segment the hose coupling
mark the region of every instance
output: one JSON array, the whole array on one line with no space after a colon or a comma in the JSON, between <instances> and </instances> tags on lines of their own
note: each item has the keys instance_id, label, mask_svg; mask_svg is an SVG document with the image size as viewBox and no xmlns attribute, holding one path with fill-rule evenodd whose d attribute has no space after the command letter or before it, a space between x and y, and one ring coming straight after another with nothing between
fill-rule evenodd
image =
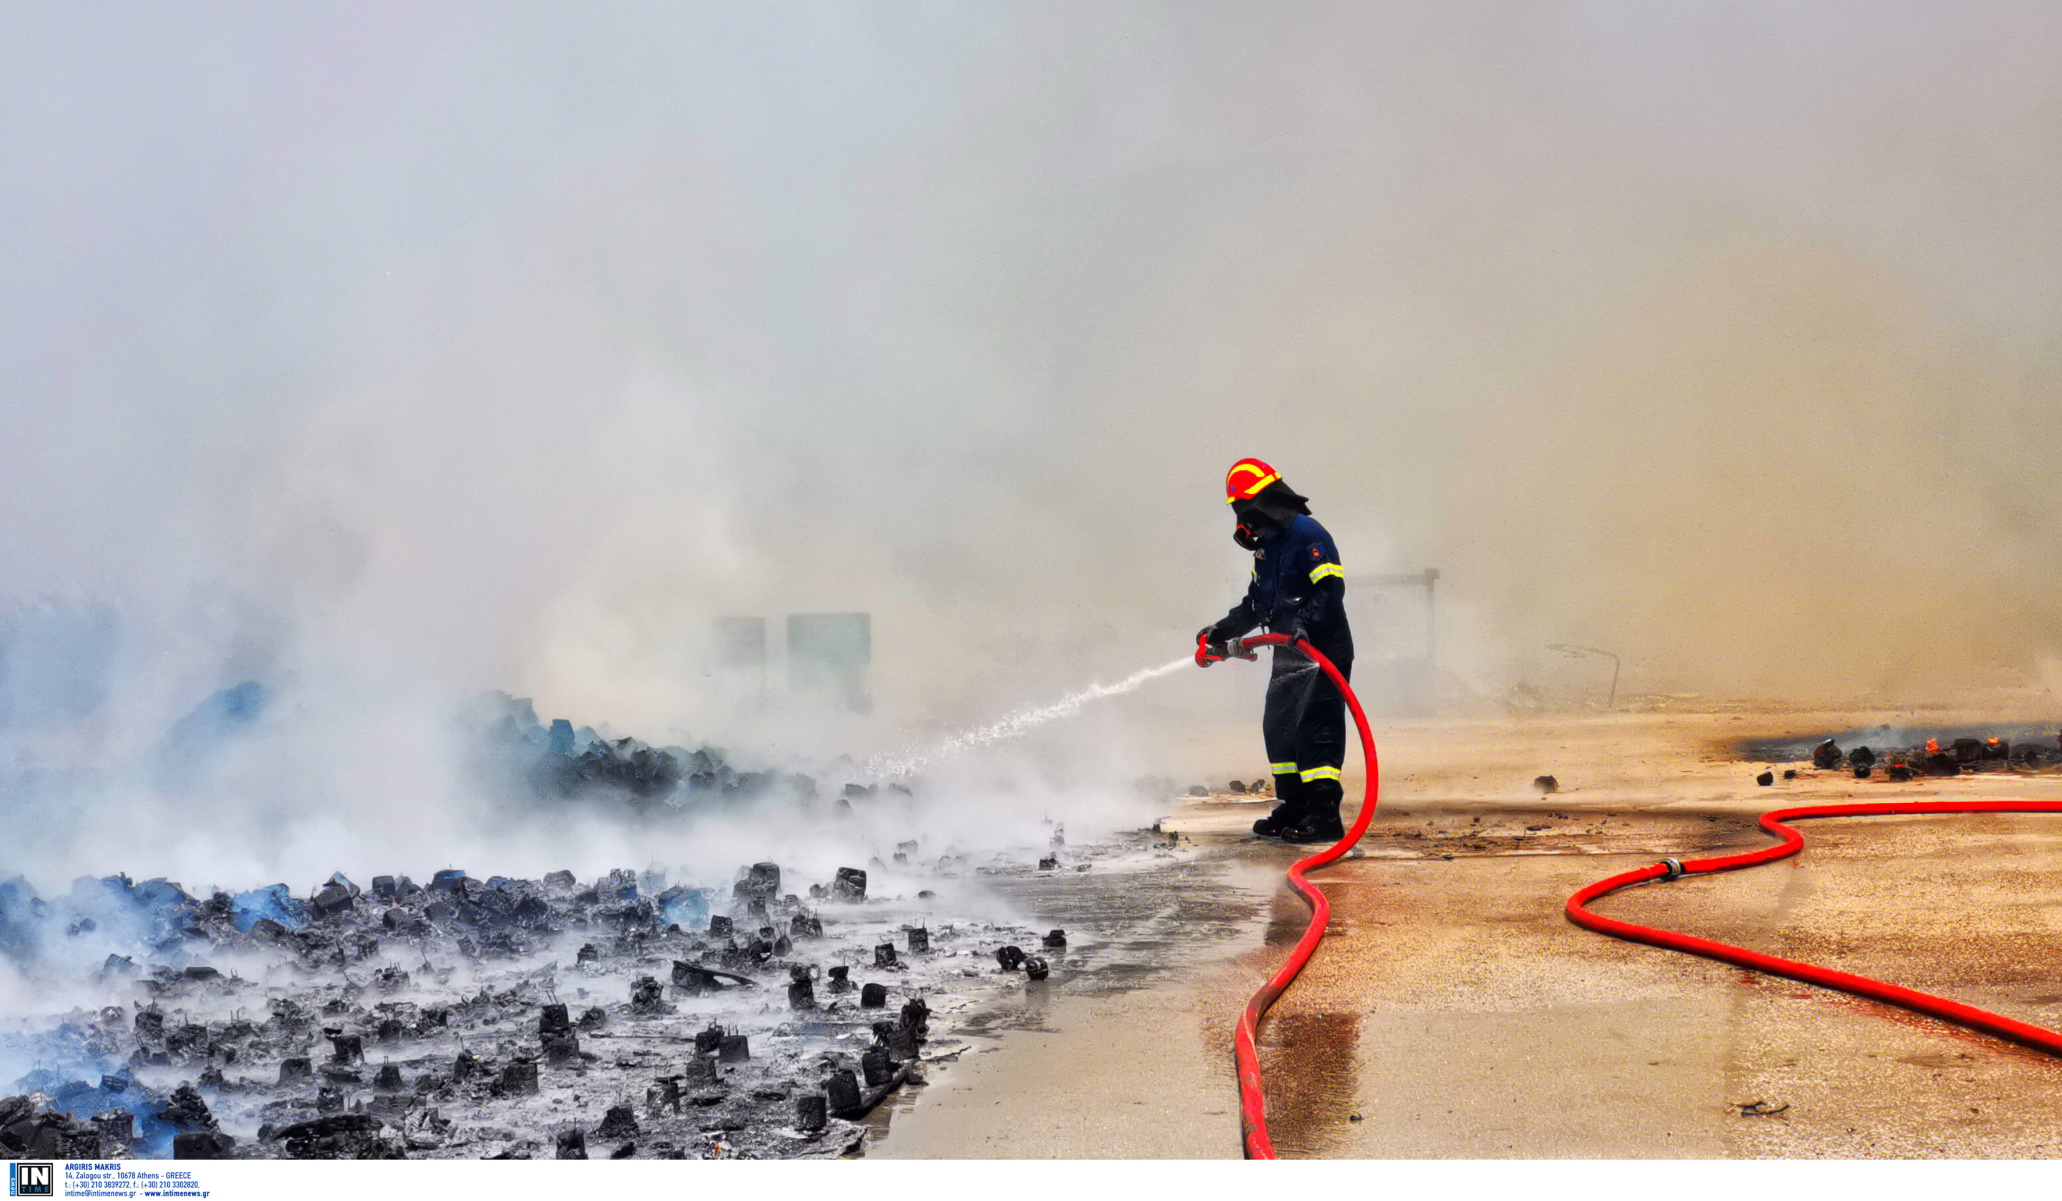
<instances>
[{"instance_id":1,"label":"hose coupling","mask_svg":"<svg viewBox=\"0 0 2062 1201\"><path fill-rule=\"evenodd\" d=\"M1660 865L1664 870L1664 874L1659 879L1663 882L1670 882L1680 878L1685 874L1683 863L1679 858L1667 857L1660 860Z\"/></svg>"}]
</instances>

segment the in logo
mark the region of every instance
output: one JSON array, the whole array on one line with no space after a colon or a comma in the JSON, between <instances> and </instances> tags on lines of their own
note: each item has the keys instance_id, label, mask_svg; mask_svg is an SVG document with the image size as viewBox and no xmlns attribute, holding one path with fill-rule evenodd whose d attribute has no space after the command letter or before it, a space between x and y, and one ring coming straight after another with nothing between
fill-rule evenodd
<instances>
[{"instance_id":1,"label":"in logo","mask_svg":"<svg viewBox=\"0 0 2062 1201\"><path fill-rule=\"evenodd\" d=\"M17 1163L10 1164L10 1196L29 1197L54 1197L54 1165L50 1163Z\"/></svg>"}]
</instances>

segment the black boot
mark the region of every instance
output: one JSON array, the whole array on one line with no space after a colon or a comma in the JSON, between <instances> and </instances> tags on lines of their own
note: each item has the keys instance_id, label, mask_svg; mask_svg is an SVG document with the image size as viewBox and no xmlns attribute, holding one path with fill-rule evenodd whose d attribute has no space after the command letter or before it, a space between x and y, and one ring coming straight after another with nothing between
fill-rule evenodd
<instances>
[{"instance_id":1,"label":"black boot","mask_svg":"<svg viewBox=\"0 0 2062 1201\"><path fill-rule=\"evenodd\" d=\"M1291 774L1274 776L1275 792L1278 802L1268 817L1256 821L1252 828L1255 835L1261 837L1277 837L1300 822L1303 816L1303 785L1297 776Z\"/></svg>"},{"instance_id":2,"label":"black boot","mask_svg":"<svg viewBox=\"0 0 2062 1201\"><path fill-rule=\"evenodd\" d=\"M1339 810L1343 797L1343 789L1337 780L1324 779L1301 784L1303 806L1295 824L1278 835L1285 842L1300 844L1334 844L1344 837L1345 831Z\"/></svg>"}]
</instances>

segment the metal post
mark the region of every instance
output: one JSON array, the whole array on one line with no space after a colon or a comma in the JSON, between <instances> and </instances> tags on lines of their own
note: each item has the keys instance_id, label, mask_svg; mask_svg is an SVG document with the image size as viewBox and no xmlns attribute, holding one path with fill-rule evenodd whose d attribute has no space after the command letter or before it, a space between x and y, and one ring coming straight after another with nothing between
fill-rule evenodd
<instances>
[{"instance_id":1,"label":"metal post","mask_svg":"<svg viewBox=\"0 0 2062 1201\"><path fill-rule=\"evenodd\" d=\"M1435 568L1427 568L1424 574L1426 604L1427 654L1428 665L1436 668L1437 657L1436 628L1436 605L1435 586L1440 577L1440 572Z\"/></svg>"}]
</instances>

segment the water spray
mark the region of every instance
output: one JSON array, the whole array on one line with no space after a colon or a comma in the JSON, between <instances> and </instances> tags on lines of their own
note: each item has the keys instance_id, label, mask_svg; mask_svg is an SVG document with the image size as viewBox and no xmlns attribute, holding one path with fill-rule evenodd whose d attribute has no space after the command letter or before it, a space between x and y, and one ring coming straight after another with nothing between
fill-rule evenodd
<instances>
[{"instance_id":1,"label":"water spray","mask_svg":"<svg viewBox=\"0 0 2062 1201\"><path fill-rule=\"evenodd\" d=\"M1171 674L1193 663L1192 656L1184 655L1166 664L1137 672L1113 684L1095 683L1052 703L1020 709L988 725L967 729L922 752L876 756L867 763L867 771L884 778L907 777L938 761L998 743L1014 740L1041 726L1073 715L1089 702L1135 691L1147 682Z\"/></svg>"}]
</instances>

